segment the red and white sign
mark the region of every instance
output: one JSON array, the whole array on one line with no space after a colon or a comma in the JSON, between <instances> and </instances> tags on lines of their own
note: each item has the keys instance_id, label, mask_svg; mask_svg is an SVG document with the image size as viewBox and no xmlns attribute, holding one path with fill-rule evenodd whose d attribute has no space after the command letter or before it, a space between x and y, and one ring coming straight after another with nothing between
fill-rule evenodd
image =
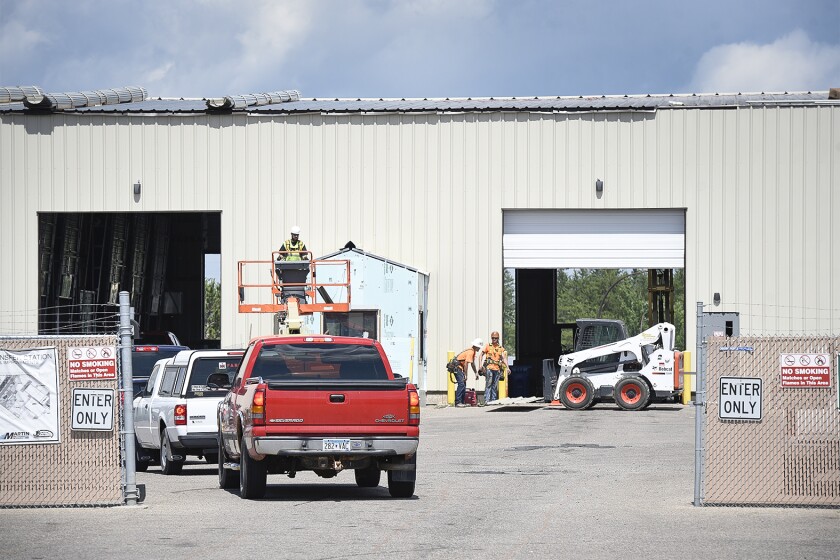
<instances>
[{"instance_id":1,"label":"red and white sign","mask_svg":"<svg viewBox=\"0 0 840 560\"><path fill-rule=\"evenodd\" d=\"M96 380L107 379L116 379L116 365L117 357L116 348L112 346L99 346L95 347L70 347L67 351L68 368L70 381Z\"/></svg>"},{"instance_id":2,"label":"red and white sign","mask_svg":"<svg viewBox=\"0 0 840 560\"><path fill-rule=\"evenodd\" d=\"M792 388L831 388L831 362L829 354L780 354L781 386Z\"/></svg>"}]
</instances>

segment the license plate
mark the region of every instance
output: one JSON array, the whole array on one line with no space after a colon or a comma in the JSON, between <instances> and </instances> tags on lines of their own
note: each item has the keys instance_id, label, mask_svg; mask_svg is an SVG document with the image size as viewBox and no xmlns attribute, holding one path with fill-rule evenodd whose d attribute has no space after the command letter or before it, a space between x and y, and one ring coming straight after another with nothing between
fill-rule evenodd
<instances>
[{"instance_id":1,"label":"license plate","mask_svg":"<svg viewBox=\"0 0 840 560\"><path fill-rule=\"evenodd\" d=\"M323 439L323 451L350 451L350 439Z\"/></svg>"}]
</instances>

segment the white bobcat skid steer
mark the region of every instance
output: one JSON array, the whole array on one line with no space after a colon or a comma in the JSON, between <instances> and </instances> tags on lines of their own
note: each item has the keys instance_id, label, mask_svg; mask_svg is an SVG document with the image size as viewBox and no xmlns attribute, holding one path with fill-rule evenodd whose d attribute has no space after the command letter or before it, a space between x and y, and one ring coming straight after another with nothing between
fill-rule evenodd
<instances>
[{"instance_id":1,"label":"white bobcat skid steer","mask_svg":"<svg viewBox=\"0 0 840 560\"><path fill-rule=\"evenodd\" d=\"M619 407L626 410L641 410L653 401L680 396L682 392L681 353L674 350L675 338L675 327L668 323L659 323L636 336L608 344L561 356L558 361L560 367L553 399L561 402L568 409L585 409L602 399L612 398Z\"/></svg>"}]
</instances>

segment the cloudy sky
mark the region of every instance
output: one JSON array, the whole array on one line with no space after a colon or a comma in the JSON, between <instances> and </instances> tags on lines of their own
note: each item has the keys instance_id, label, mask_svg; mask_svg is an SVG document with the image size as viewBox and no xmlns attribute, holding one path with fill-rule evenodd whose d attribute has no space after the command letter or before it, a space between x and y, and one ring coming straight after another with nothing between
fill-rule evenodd
<instances>
[{"instance_id":1,"label":"cloudy sky","mask_svg":"<svg viewBox=\"0 0 840 560\"><path fill-rule=\"evenodd\" d=\"M826 90L840 85L840 0L706 0L699 2L652 0L620 1L574 0L153 0L0 0L0 86L36 85L48 92L78 91L132 85L144 86L152 97L205 97L296 89L305 97L463 97Z\"/></svg>"}]
</instances>

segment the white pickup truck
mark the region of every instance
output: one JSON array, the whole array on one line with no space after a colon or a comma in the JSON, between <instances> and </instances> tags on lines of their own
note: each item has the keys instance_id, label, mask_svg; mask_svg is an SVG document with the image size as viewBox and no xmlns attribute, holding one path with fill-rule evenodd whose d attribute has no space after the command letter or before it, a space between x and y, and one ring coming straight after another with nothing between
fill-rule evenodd
<instances>
[{"instance_id":1,"label":"white pickup truck","mask_svg":"<svg viewBox=\"0 0 840 560\"><path fill-rule=\"evenodd\" d=\"M216 416L217 406L227 392L244 355L244 350L183 350L173 357L156 363L145 388L134 401L134 418L137 449L136 466L138 471L144 471L158 456L162 472L167 475L177 474L181 471L187 455L195 455L211 464L216 464L218 448Z\"/></svg>"}]
</instances>

